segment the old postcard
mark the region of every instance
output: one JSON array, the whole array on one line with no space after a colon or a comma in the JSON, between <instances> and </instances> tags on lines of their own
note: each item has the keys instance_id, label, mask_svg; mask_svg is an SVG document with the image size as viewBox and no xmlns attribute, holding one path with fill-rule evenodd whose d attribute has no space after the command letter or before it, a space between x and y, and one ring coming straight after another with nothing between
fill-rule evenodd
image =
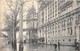
<instances>
[{"instance_id":1,"label":"old postcard","mask_svg":"<svg viewBox=\"0 0 80 51\"><path fill-rule=\"evenodd\" d=\"M0 0L0 51L80 51L80 0Z\"/></svg>"}]
</instances>

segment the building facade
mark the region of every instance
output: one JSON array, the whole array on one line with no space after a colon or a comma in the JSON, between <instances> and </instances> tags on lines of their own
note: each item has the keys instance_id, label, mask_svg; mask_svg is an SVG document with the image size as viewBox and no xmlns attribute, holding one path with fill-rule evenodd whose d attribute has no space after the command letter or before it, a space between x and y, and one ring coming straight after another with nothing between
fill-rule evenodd
<instances>
[{"instance_id":1,"label":"building facade","mask_svg":"<svg viewBox=\"0 0 80 51\"><path fill-rule=\"evenodd\" d=\"M31 42L32 43L35 38L36 40L37 36L37 19L38 21L36 10L33 4L32 6L28 12L27 15L27 30L28 30L27 34L29 34L29 42Z\"/></svg>"},{"instance_id":2,"label":"building facade","mask_svg":"<svg viewBox=\"0 0 80 51\"><path fill-rule=\"evenodd\" d=\"M74 45L76 40L78 41L76 42L80 42L80 15L79 17L80 13L80 0L53 0L49 1L45 1L47 2L41 1L39 2L40 4L38 12L38 17L39 15L38 20L38 24L39 22L38 27L38 32L39 38L42 37L44 37L45 40L44 43L51 44L57 44L58 42L63 45Z\"/></svg>"}]
</instances>

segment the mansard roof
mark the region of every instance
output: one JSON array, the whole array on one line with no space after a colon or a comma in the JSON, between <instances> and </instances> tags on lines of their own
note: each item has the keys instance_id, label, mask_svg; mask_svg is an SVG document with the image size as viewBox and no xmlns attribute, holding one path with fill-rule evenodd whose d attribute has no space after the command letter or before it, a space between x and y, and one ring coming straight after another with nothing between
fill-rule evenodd
<instances>
[{"instance_id":1,"label":"mansard roof","mask_svg":"<svg viewBox=\"0 0 80 51\"><path fill-rule=\"evenodd\" d=\"M27 14L27 19L29 19L31 14L36 14L36 9L34 5L34 3L29 10Z\"/></svg>"},{"instance_id":2,"label":"mansard roof","mask_svg":"<svg viewBox=\"0 0 80 51\"><path fill-rule=\"evenodd\" d=\"M36 13L36 9L35 9L34 5L32 5L28 12L29 13Z\"/></svg>"}]
</instances>

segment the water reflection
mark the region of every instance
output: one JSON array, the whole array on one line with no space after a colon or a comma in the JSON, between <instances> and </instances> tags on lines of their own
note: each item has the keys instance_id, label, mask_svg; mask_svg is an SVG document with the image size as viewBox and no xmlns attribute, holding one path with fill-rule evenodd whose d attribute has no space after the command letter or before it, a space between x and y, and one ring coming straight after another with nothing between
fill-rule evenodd
<instances>
[{"instance_id":1,"label":"water reflection","mask_svg":"<svg viewBox=\"0 0 80 51\"><path fill-rule=\"evenodd\" d=\"M49 45L37 44L24 44L24 51L75 51L75 47L69 46L60 46L60 49L56 48L58 49L55 49L54 45Z\"/></svg>"},{"instance_id":2,"label":"water reflection","mask_svg":"<svg viewBox=\"0 0 80 51\"><path fill-rule=\"evenodd\" d=\"M61 46L60 49L60 51L75 51L75 47L69 46Z\"/></svg>"}]
</instances>

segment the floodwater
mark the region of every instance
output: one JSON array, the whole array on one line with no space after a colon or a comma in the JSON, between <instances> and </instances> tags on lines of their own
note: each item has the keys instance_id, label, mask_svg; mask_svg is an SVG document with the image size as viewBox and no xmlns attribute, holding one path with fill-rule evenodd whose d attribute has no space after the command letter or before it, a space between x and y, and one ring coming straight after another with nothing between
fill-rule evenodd
<instances>
[{"instance_id":1,"label":"floodwater","mask_svg":"<svg viewBox=\"0 0 80 51\"><path fill-rule=\"evenodd\" d=\"M54 45L50 45L38 44L23 44L23 51L78 51L74 49L76 48L75 47L69 46L60 46L60 48L56 47L58 48L55 49ZM3 51L13 51L13 50L11 45L7 45L4 49L3 47ZM19 51L19 44L17 44L17 51Z\"/></svg>"},{"instance_id":2,"label":"floodwater","mask_svg":"<svg viewBox=\"0 0 80 51\"><path fill-rule=\"evenodd\" d=\"M32 45L34 44L24 44L24 50L22 51L76 51L75 48L76 47L68 46L60 46L60 48L57 48L55 49L54 45L49 45L39 44L41 45L37 44Z\"/></svg>"}]
</instances>

